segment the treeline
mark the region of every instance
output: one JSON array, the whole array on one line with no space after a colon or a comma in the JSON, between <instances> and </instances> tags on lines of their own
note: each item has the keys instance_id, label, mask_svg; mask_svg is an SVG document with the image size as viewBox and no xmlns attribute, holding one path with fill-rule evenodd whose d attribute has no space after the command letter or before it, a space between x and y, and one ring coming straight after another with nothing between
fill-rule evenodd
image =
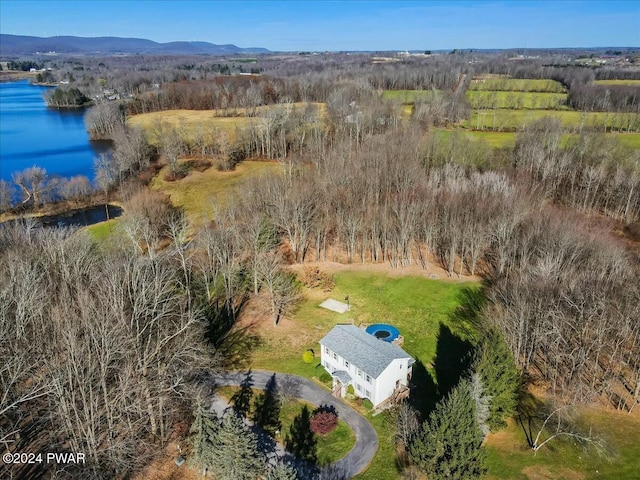
<instances>
[{"instance_id":1,"label":"treeline","mask_svg":"<svg viewBox=\"0 0 640 480\"><path fill-rule=\"evenodd\" d=\"M572 108L583 111L602 111L631 112L640 113L640 86L612 85L583 85L573 87L570 89L567 101Z\"/></svg>"},{"instance_id":2,"label":"treeline","mask_svg":"<svg viewBox=\"0 0 640 480\"><path fill-rule=\"evenodd\" d=\"M47 106L55 108L77 108L86 106L91 103L91 99L88 97L77 88L73 87L65 89L58 87L52 92L46 94L45 99Z\"/></svg>"},{"instance_id":3,"label":"treeline","mask_svg":"<svg viewBox=\"0 0 640 480\"><path fill-rule=\"evenodd\" d=\"M33 67L34 69L39 70L43 68L43 65L31 60L25 60L23 61L11 61L7 62L7 68L10 70L30 71Z\"/></svg>"}]
</instances>

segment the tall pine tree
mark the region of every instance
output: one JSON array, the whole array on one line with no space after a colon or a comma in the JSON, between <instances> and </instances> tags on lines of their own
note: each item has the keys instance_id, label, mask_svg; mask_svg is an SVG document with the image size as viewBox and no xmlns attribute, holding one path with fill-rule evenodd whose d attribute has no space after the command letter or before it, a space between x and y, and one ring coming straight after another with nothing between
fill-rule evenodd
<instances>
[{"instance_id":1,"label":"tall pine tree","mask_svg":"<svg viewBox=\"0 0 640 480\"><path fill-rule=\"evenodd\" d=\"M413 463L426 472L430 480L475 480L484 474L485 470L484 464L485 453L481 445L483 438L476 420L475 407L475 402L472 397L468 379L462 379L446 398L440 401L425 422L409 447L409 455Z\"/></svg>"},{"instance_id":2,"label":"tall pine tree","mask_svg":"<svg viewBox=\"0 0 640 480\"><path fill-rule=\"evenodd\" d=\"M225 416L217 436L216 449L216 459L213 469L216 480L254 480L260 475L264 473L266 460L259 450L257 437L249 428L241 417L234 412L229 412Z\"/></svg>"},{"instance_id":3,"label":"tall pine tree","mask_svg":"<svg viewBox=\"0 0 640 480\"><path fill-rule=\"evenodd\" d=\"M195 418L190 430L190 441L192 448L192 461L195 467L202 470L202 475L205 476L215 462L217 435L220 428L220 422L216 414L201 403L198 403L195 413Z\"/></svg>"},{"instance_id":4,"label":"tall pine tree","mask_svg":"<svg viewBox=\"0 0 640 480\"><path fill-rule=\"evenodd\" d=\"M266 386L263 393L257 396L254 402L254 412L253 419L255 424L259 426L267 433L273 437L281 427L280 414L280 400L277 393L277 386L275 374L273 374Z\"/></svg>"},{"instance_id":5,"label":"tall pine tree","mask_svg":"<svg viewBox=\"0 0 640 480\"><path fill-rule=\"evenodd\" d=\"M520 378L512 354L502 336L496 329L490 329L485 333L477 361L476 372L481 376L485 391L491 398L487 423L492 431L496 431L506 426L506 419L514 415L516 411L518 390L520 386Z\"/></svg>"},{"instance_id":6,"label":"tall pine tree","mask_svg":"<svg viewBox=\"0 0 640 480\"><path fill-rule=\"evenodd\" d=\"M292 466L285 464L280 461L273 465L268 470L267 480L297 480L298 477L297 472Z\"/></svg>"},{"instance_id":7,"label":"tall pine tree","mask_svg":"<svg viewBox=\"0 0 640 480\"><path fill-rule=\"evenodd\" d=\"M311 428L311 414L307 406L304 405L299 415L295 417L290 428L285 440L285 448L294 455L299 458L313 464L317 463L317 440Z\"/></svg>"}]
</instances>

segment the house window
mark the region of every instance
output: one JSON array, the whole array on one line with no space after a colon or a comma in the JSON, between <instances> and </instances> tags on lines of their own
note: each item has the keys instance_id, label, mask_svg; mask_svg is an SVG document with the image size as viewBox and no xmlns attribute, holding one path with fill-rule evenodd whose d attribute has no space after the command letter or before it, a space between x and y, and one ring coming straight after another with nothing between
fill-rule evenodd
<instances>
[{"instance_id":1,"label":"house window","mask_svg":"<svg viewBox=\"0 0 640 480\"><path fill-rule=\"evenodd\" d=\"M327 354L331 353L330 352L329 348L325 346L325 353Z\"/></svg>"},{"instance_id":2,"label":"house window","mask_svg":"<svg viewBox=\"0 0 640 480\"><path fill-rule=\"evenodd\" d=\"M366 381L369 383L371 383L371 378L367 373L366 377Z\"/></svg>"},{"instance_id":3,"label":"house window","mask_svg":"<svg viewBox=\"0 0 640 480\"><path fill-rule=\"evenodd\" d=\"M362 388L360 384L356 384L356 388L358 392L361 392L362 390Z\"/></svg>"},{"instance_id":4,"label":"house window","mask_svg":"<svg viewBox=\"0 0 640 480\"><path fill-rule=\"evenodd\" d=\"M333 359L336 360L337 360L337 355L334 351L333 355Z\"/></svg>"},{"instance_id":5,"label":"house window","mask_svg":"<svg viewBox=\"0 0 640 480\"><path fill-rule=\"evenodd\" d=\"M371 396L371 394L369 390L365 390L365 395L370 398Z\"/></svg>"},{"instance_id":6,"label":"house window","mask_svg":"<svg viewBox=\"0 0 640 480\"><path fill-rule=\"evenodd\" d=\"M349 365L350 366L348 361L344 360L344 365L346 369L349 369Z\"/></svg>"},{"instance_id":7,"label":"house window","mask_svg":"<svg viewBox=\"0 0 640 480\"><path fill-rule=\"evenodd\" d=\"M362 377L363 376L363 372L359 369L356 369L356 372L359 377Z\"/></svg>"},{"instance_id":8,"label":"house window","mask_svg":"<svg viewBox=\"0 0 640 480\"><path fill-rule=\"evenodd\" d=\"M402 363L401 365L400 363L399 368L402 369L403 367Z\"/></svg>"}]
</instances>

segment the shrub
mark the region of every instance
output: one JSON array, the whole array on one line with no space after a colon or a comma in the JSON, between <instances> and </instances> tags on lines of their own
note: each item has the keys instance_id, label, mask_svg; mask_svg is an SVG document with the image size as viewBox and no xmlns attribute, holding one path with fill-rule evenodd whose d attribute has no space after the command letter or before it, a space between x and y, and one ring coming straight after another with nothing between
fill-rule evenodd
<instances>
[{"instance_id":1,"label":"shrub","mask_svg":"<svg viewBox=\"0 0 640 480\"><path fill-rule=\"evenodd\" d=\"M323 383L332 383L332 379L333 380L331 376L328 372L324 371L323 372L319 377L319 380Z\"/></svg>"},{"instance_id":2,"label":"shrub","mask_svg":"<svg viewBox=\"0 0 640 480\"><path fill-rule=\"evenodd\" d=\"M329 292L335 287L335 280L332 274L321 271L318 267L312 266L304 267L300 278L303 284L309 289L320 288L324 291Z\"/></svg>"},{"instance_id":3,"label":"shrub","mask_svg":"<svg viewBox=\"0 0 640 480\"><path fill-rule=\"evenodd\" d=\"M348 385L347 389L346 391L348 395L355 395L355 390L353 386L354 385Z\"/></svg>"},{"instance_id":4,"label":"shrub","mask_svg":"<svg viewBox=\"0 0 640 480\"><path fill-rule=\"evenodd\" d=\"M307 350L303 353L302 358L304 363L309 364L313 362L315 357L313 351L309 349L310 350Z\"/></svg>"},{"instance_id":5,"label":"shrub","mask_svg":"<svg viewBox=\"0 0 640 480\"><path fill-rule=\"evenodd\" d=\"M318 435L324 436L332 432L337 427L338 421L337 413L333 407L325 406L320 406L314 413L310 422L310 427L313 432Z\"/></svg>"}]
</instances>

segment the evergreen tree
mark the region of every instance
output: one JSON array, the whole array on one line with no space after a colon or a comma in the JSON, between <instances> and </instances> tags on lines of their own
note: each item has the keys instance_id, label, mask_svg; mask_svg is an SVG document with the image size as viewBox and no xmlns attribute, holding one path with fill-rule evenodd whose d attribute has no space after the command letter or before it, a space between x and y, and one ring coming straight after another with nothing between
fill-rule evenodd
<instances>
[{"instance_id":1,"label":"evergreen tree","mask_svg":"<svg viewBox=\"0 0 640 480\"><path fill-rule=\"evenodd\" d=\"M244 379L240 385L240 389L231 397L230 401L235 411L241 416L246 417L250 409L253 392L252 388L253 384L251 371L248 371Z\"/></svg>"},{"instance_id":2,"label":"evergreen tree","mask_svg":"<svg viewBox=\"0 0 640 480\"><path fill-rule=\"evenodd\" d=\"M270 379L265 388L264 392L256 397L254 404L254 414L253 419L256 425L260 426L265 432L273 437L281 427L280 414L280 401L278 397L275 373Z\"/></svg>"},{"instance_id":3,"label":"evergreen tree","mask_svg":"<svg viewBox=\"0 0 640 480\"><path fill-rule=\"evenodd\" d=\"M220 422L214 411L206 408L202 403L198 403L195 413L195 418L190 430L190 442L192 447L193 457L193 463L196 468L202 469L202 475L205 476L208 470L210 470L215 460L216 445L218 432L220 428Z\"/></svg>"},{"instance_id":4,"label":"evergreen tree","mask_svg":"<svg viewBox=\"0 0 640 480\"><path fill-rule=\"evenodd\" d=\"M311 422L310 424L311 415L308 407L304 405L300 414L295 417L287 435L285 441L285 448L292 454L301 459L314 464L317 462L317 442L315 435L311 429Z\"/></svg>"},{"instance_id":5,"label":"evergreen tree","mask_svg":"<svg viewBox=\"0 0 640 480\"><path fill-rule=\"evenodd\" d=\"M500 333L496 329L491 329L485 334L477 362L476 372L481 376L486 393L491 396L491 400L489 416L487 423L493 432L506 426L506 419L514 415L516 411L518 390L520 385L520 378L512 354Z\"/></svg>"},{"instance_id":6,"label":"evergreen tree","mask_svg":"<svg viewBox=\"0 0 640 480\"><path fill-rule=\"evenodd\" d=\"M244 422L243 418L233 412L229 412L224 418L217 437L216 448L216 459L213 469L216 480L254 480L264 472L265 460L259 449L257 437Z\"/></svg>"},{"instance_id":7,"label":"evergreen tree","mask_svg":"<svg viewBox=\"0 0 640 480\"><path fill-rule=\"evenodd\" d=\"M267 476L267 480L297 480L297 474L296 470L292 466L279 462L270 468Z\"/></svg>"},{"instance_id":8,"label":"evergreen tree","mask_svg":"<svg viewBox=\"0 0 640 480\"><path fill-rule=\"evenodd\" d=\"M420 468L426 472L430 480L450 479L463 480L470 480L479 478L485 471L484 465L485 453L481 446L483 438L476 421L475 406L468 380L462 380L445 399L441 400L424 423L409 448L409 455L412 461Z\"/></svg>"}]
</instances>

